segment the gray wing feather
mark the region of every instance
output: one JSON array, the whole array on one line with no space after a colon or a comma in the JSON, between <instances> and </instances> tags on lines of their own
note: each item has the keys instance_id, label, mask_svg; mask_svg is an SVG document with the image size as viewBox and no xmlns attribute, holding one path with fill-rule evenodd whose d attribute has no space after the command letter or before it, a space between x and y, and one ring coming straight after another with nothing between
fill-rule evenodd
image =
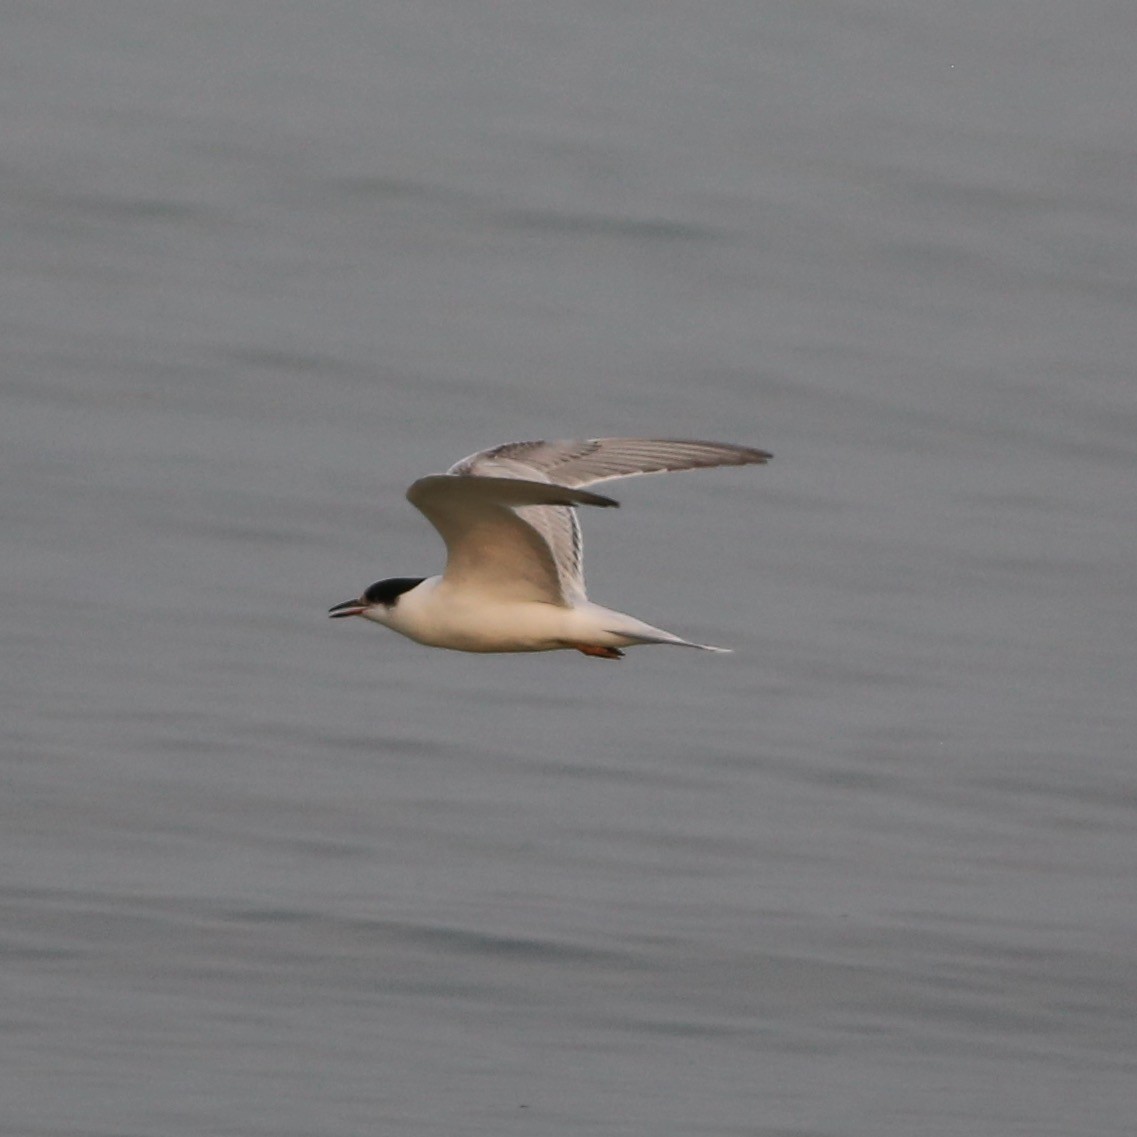
<instances>
[{"instance_id":1,"label":"gray wing feather","mask_svg":"<svg viewBox=\"0 0 1137 1137\"><path fill-rule=\"evenodd\" d=\"M576 487L613 479L655 473L731 465L764 464L772 457L767 451L730 444L692 440L619 438L542 441L508 443L467 457L450 469L451 474L474 476L492 475L532 477L534 472L557 484ZM527 472L521 475L508 473L522 468Z\"/></svg>"}]
</instances>

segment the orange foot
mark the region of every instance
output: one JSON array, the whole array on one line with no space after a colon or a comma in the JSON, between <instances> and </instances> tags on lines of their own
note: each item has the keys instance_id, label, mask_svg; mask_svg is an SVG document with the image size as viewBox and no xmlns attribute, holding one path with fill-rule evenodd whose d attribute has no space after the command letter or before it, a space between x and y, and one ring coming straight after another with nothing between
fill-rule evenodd
<instances>
[{"instance_id":1,"label":"orange foot","mask_svg":"<svg viewBox=\"0 0 1137 1137\"><path fill-rule=\"evenodd\" d=\"M583 654L595 657L609 659L618 659L623 658L624 652L616 648L596 645L578 645L572 645Z\"/></svg>"}]
</instances>

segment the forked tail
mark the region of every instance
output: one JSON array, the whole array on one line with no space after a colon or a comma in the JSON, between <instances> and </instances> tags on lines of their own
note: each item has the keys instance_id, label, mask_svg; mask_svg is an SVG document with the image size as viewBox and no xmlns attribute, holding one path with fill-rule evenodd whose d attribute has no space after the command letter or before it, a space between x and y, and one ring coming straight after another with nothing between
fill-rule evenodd
<instances>
[{"instance_id":1,"label":"forked tail","mask_svg":"<svg viewBox=\"0 0 1137 1137\"><path fill-rule=\"evenodd\" d=\"M654 644L680 646L727 655L732 649L690 641L640 620L627 614L588 603L585 607L589 615L609 634L623 638L627 643L620 646L630 646L636 644Z\"/></svg>"},{"instance_id":2,"label":"forked tail","mask_svg":"<svg viewBox=\"0 0 1137 1137\"><path fill-rule=\"evenodd\" d=\"M728 654L732 653L732 649L688 641L674 634L642 624L638 628L632 629L625 627L607 629L614 634L626 637L638 644L655 644L687 647L715 653Z\"/></svg>"}]
</instances>

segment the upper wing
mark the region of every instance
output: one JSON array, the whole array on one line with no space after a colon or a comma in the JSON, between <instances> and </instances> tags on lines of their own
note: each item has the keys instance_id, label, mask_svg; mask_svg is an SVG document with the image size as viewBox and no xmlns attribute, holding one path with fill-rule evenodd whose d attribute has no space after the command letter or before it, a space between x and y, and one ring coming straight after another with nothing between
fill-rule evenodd
<instances>
[{"instance_id":1,"label":"upper wing","mask_svg":"<svg viewBox=\"0 0 1137 1137\"><path fill-rule=\"evenodd\" d=\"M766 451L730 444L690 440L668 440L625 438L542 441L509 443L471 455L452 467L448 473L467 476L542 477L558 484L572 487L584 486L611 479L654 473L730 465L765 464L773 456Z\"/></svg>"},{"instance_id":2,"label":"upper wing","mask_svg":"<svg viewBox=\"0 0 1137 1137\"><path fill-rule=\"evenodd\" d=\"M622 438L538 441L508 443L472 455L453 465L448 474L474 478L517 478L550 482L569 487L584 486L607 480L647 474L726 465L764 464L772 457L768 452L747 447L705 441ZM521 509L518 514L543 537L551 551L565 597L585 598L580 527L574 509L539 506Z\"/></svg>"},{"instance_id":3,"label":"upper wing","mask_svg":"<svg viewBox=\"0 0 1137 1137\"><path fill-rule=\"evenodd\" d=\"M537 512L553 507L571 514L573 505L617 506L614 500L582 490L510 476L466 477L444 474L420 478L407 490L407 498L435 525L447 547L448 557L444 576L447 581L462 584L485 595L565 604L566 598L553 553L544 535L523 519L522 512Z\"/></svg>"}]
</instances>

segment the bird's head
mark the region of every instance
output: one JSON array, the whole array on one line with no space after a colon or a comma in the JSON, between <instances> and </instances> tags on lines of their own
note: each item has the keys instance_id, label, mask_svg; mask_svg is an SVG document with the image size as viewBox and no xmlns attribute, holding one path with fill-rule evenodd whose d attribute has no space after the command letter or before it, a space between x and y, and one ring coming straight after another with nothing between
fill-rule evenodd
<instances>
[{"instance_id":1,"label":"bird's head","mask_svg":"<svg viewBox=\"0 0 1137 1137\"><path fill-rule=\"evenodd\" d=\"M389 624L391 615L402 595L419 585L426 578L391 578L373 583L357 598L337 604L329 610L329 616L333 618L352 616L360 616L384 625Z\"/></svg>"}]
</instances>

